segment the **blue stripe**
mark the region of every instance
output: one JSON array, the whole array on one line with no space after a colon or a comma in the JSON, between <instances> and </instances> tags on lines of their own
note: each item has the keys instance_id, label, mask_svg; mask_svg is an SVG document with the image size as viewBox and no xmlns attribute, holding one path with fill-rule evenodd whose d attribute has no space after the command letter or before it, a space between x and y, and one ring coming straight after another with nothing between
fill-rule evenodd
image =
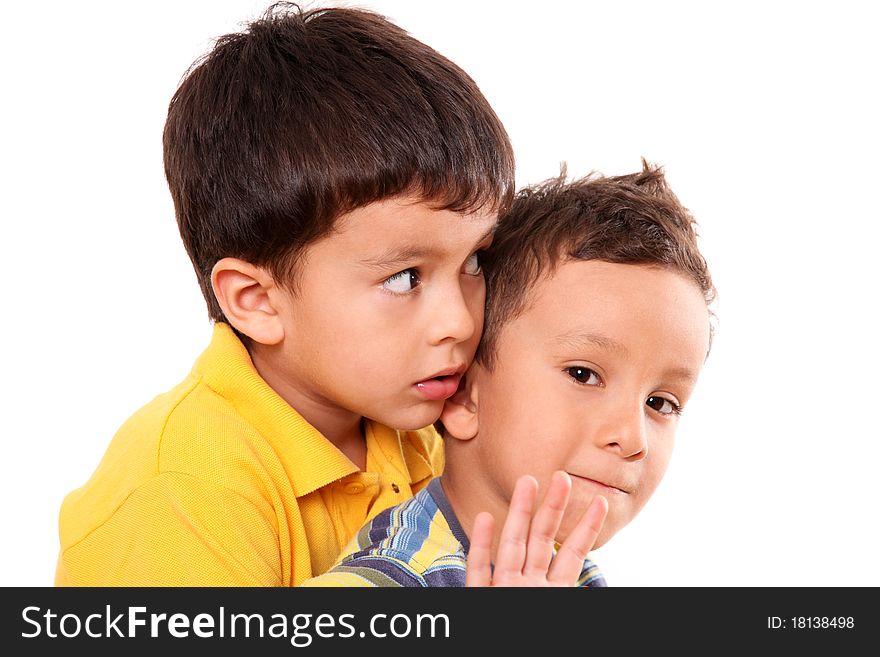
<instances>
[{"instance_id":1,"label":"blue stripe","mask_svg":"<svg viewBox=\"0 0 880 657\"><path fill-rule=\"evenodd\" d=\"M360 550L344 557L335 569L356 573L375 585L390 586L394 585L418 587L464 587L466 578L466 556L468 541L445 495L439 477L435 479L415 496L397 506L382 511L358 533ZM462 544L458 552L441 556L431 564L418 564L413 558L423 547L434 525L441 522L444 517L453 535ZM606 581L594 563L586 559L577 585L589 587L607 587Z\"/></svg>"}]
</instances>

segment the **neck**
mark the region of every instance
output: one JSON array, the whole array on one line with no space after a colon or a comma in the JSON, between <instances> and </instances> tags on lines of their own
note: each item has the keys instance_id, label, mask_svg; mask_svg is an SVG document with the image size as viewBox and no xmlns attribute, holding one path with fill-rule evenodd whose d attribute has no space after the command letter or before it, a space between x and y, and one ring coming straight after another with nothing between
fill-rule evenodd
<instances>
[{"instance_id":1,"label":"neck","mask_svg":"<svg viewBox=\"0 0 880 657\"><path fill-rule=\"evenodd\" d=\"M481 512L487 511L494 517L495 521L491 553L494 562L498 545L498 539L507 515L509 501L505 501L503 495L486 481L482 473L469 471L466 464L478 462L472 457L447 449L446 464L443 471L442 480L444 492L463 530L470 541L472 537L472 530L475 518Z\"/></svg>"},{"instance_id":2,"label":"neck","mask_svg":"<svg viewBox=\"0 0 880 657\"><path fill-rule=\"evenodd\" d=\"M301 416L341 451L361 470L366 469L366 442L362 416L341 407L330 400L285 376L280 375L263 357L260 349L251 349L251 357L255 368L264 381Z\"/></svg>"}]
</instances>

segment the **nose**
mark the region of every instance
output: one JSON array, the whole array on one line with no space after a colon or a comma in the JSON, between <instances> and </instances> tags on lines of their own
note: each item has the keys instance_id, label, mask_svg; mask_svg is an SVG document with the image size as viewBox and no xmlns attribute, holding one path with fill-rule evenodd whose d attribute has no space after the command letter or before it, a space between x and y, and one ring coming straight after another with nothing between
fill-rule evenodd
<instances>
[{"instance_id":1,"label":"nose","mask_svg":"<svg viewBox=\"0 0 880 657\"><path fill-rule=\"evenodd\" d=\"M647 434L645 420L644 403L636 400L617 400L606 407L605 416L600 423L595 439L599 447L613 451L623 458L629 461L638 461L644 459L648 452Z\"/></svg>"},{"instance_id":2,"label":"nose","mask_svg":"<svg viewBox=\"0 0 880 657\"><path fill-rule=\"evenodd\" d=\"M433 305L428 331L429 341L432 345L438 345L448 341L461 342L469 339L478 331L482 331L483 306L485 298L485 292L482 286L478 289L465 289L459 284L450 284L439 290L434 298L426 301Z\"/></svg>"}]
</instances>

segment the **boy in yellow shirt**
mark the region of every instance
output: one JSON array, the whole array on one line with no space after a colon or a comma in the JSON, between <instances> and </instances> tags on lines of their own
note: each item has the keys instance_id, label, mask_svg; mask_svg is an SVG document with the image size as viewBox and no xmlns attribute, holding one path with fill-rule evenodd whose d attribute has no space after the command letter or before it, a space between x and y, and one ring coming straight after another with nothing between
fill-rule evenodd
<instances>
[{"instance_id":1,"label":"boy in yellow shirt","mask_svg":"<svg viewBox=\"0 0 880 657\"><path fill-rule=\"evenodd\" d=\"M482 328L485 289L479 254L490 242L495 220L512 195L514 158L505 130L474 82L454 64L380 16L366 11L338 8L303 11L279 5L239 33L226 35L190 70L171 101L164 134L164 163L180 231L214 323L213 339L184 381L141 408L121 427L89 481L66 497L61 507L57 585L116 586L293 586L327 569L360 526L383 509L410 497L443 470L442 443L432 426L473 357Z\"/></svg>"}]
</instances>

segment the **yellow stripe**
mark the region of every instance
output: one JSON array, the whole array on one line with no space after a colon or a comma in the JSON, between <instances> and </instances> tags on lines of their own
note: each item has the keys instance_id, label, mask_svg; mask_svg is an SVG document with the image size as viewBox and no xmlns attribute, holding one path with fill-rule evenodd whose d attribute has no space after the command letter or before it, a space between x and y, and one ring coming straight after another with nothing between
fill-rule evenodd
<instances>
[{"instance_id":1,"label":"yellow stripe","mask_svg":"<svg viewBox=\"0 0 880 657\"><path fill-rule=\"evenodd\" d=\"M300 586L307 587L372 587L375 585L366 579L351 572L339 571L333 570L316 577L304 581Z\"/></svg>"},{"instance_id":2,"label":"yellow stripe","mask_svg":"<svg viewBox=\"0 0 880 657\"><path fill-rule=\"evenodd\" d=\"M457 551L460 545L453 535L444 517L438 508L431 522L428 536L419 550L414 553L412 559L413 563L427 566Z\"/></svg>"}]
</instances>

